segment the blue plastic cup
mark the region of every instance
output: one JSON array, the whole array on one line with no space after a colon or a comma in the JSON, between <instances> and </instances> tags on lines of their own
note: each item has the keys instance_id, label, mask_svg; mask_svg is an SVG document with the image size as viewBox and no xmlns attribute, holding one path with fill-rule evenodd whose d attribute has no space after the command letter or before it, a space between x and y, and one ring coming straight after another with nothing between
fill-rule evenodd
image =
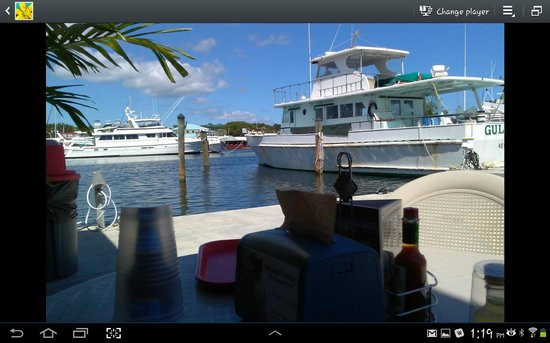
<instances>
[{"instance_id":1,"label":"blue plastic cup","mask_svg":"<svg viewBox=\"0 0 550 343\"><path fill-rule=\"evenodd\" d=\"M169 205L157 207L122 208L120 223L119 244L116 281L115 306L113 321L122 322L175 322L183 315L183 299L171 209Z\"/></svg>"}]
</instances>

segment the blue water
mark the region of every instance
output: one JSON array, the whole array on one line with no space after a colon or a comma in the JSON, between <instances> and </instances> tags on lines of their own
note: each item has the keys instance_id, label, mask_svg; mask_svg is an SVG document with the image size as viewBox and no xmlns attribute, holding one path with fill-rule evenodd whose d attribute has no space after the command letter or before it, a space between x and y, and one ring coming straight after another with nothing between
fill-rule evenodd
<instances>
[{"instance_id":1,"label":"blue water","mask_svg":"<svg viewBox=\"0 0 550 343\"><path fill-rule=\"evenodd\" d=\"M77 201L78 217L77 221L84 222L87 210L86 194L91 183L94 170L100 172L111 189L112 197L119 211L123 207L171 205L174 216L271 205L278 204L275 189L296 189L308 191L317 191L316 176L313 172L282 170L258 165L257 159L252 150L236 150L219 154L210 154L210 168L204 169L202 155L186 155L186 181L184 185L179 182L179 162L177 156L134 157L67 160L67 168L80 173L79 190ZM357 195L376 193L381 187L391 191L411 180L406 178L354 175L353 178L358 186ZM324 193L337 194L332 186L337 178L337 173L324 173L322 189ZM114 212L110 206L106 214L106 223L109 224L113 218ZM92 222L96 211L92 211L88 223ZM90 202L94 199L92 191Z\"/></svg>"}]
</instances>

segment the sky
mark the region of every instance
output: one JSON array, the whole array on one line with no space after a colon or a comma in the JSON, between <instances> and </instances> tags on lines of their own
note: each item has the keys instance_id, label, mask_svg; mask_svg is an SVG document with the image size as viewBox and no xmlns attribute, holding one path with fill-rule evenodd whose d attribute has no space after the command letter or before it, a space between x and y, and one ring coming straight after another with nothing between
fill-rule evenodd
<instances>
[{"instance_id":1,"label":"sky","mask_svg":"<svg viewBox=\"0 0 550 343\"><path fill-rule=\"evenodd\" d=\"M273 108L273 88L309 81L308 23L286 24L221 24L193 23L189 24L156 24L157 29L188 27L191 31L150 36L154 41L184 50L193 56L194 60L184 57L180 60L189 73L184 79L175 74L176 84L170 82L152 53L144 48L120 43L140 71L135 71L125 62L120 62L121 68L112 66L97 73L87 74L76 79L62 69L46 70L47 86L79 84L72 91L90 96L96 109L80 108L90 122L123 119L124 108L130 103L133 110L145 117L157 112L169 127L177 123L177 114L185 114L187 122L195 124L220 123L240 120L273 124L281 122L281 110ZM504 24L390 24L312 23L310 27L311 58L317 57L330 50L335 51L350 47L352 33L358 31L357 45L383 47L409 51L409 55L404 61L404 71L429 73L432 65L443 64L449 67L449 75L464 76L464 33L466 29L466 76L504 78ZM463 94L443 96L446 106L452 111L463 104ZM46 109L46 121L72 123L68 115L60 116L47 104ZM390 69L400 72L402 62L389 63ZM473 96L468 93L467 108L476 104ZM183 99L173 111L168 111L183 95ZM494 88L494 98L501 89Z\"/></svg>"}]
</instances>

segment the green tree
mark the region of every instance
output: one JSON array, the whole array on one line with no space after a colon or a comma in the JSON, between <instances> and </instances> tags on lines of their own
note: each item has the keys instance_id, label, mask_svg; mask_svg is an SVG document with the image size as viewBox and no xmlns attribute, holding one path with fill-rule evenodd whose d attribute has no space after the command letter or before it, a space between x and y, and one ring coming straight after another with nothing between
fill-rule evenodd
<instances>
[{"instance_id":1,"label":"green tree","mask_svg":"<svg viewBox=\"0 0 550 343\"><path fill-rule=\"evenodd\" d=\"M46 65L53 73L55 65L62 67L71 73L74 77L80 76L84 73L100 72L102 68L109 68L106 64L94 56L94 52L98 52L113 66L120 67L111 56L110 52L122 57L134 70L139 71L118 42L122 42L143 47L151 50L158 60L169 80L175 84L175 79L170 69L169 64L184 78L188 73L179 61L181 55L193 59L195 58L181 50L154 42L143 37L158 34L172 33L192 30L188 28L180 28L151 31L142 31L155 24L115 23L79 24L47 23L46 28ZM61 113L66 112L77 126L81 130L89 133L91 125L87 119L76 106L81 106L95 109L90 103L91 99L86 95L66 91L65 88L82 85L46 86L46 101Z\"/></svg>"}]
</instances>

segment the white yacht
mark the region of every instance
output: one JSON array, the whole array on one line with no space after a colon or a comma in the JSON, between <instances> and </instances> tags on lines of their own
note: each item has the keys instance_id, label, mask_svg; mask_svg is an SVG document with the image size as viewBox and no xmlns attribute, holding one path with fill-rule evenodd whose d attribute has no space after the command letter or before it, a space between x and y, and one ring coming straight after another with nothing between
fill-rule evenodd
<instances>
[{"instance_id":1,"label":"white yacht","mask_svg":"<svg viewBox=\"0 0 550 343\"><path fill-rule=\"evenodd\" d=\"M65 158L81 158L104 157L131 156L161 155L178 154L178 140L176 135L168 128L162 125L159 117L155 115L150 118L140 119L135 116L130 108L126 106L125 113L127 120L126 124L116 123L115 124L107 123L101 126L99 122L94 123L93 140L93 145L82 145L77 142L69 142L65 147ZM201 147L201 140L197 138L185 138L185 153L200 153Z\"/></svg>"},{"instance_id":2,"label":"white yacht","mask_svg":"<svg viewBox=\"0 0 550 343\"><path fill-rule=\"evenodd\" d=\"M429 73L417 73L398 74L388 69L387 62L394 59L402 59L409 55L408 51L375 47L357 46L334 52L328 52L310 61L317 66L317 73L314 81L274 89L275 107L282 109L282 121L280 133L247 135L248 145L255 151L260 164L278 168L301 170L315 170L316 158L321 159L324 171L338 171L336 160L339 152L346 151L352 155L354 172L381 174L425 174L457 168L463 168L470 162L466 158L476 156L475 168L484 164L504 166L504 113L484 110L478 93L479 89L503 85L504 81L490 78L449 76L445 65L434 65ZM428 116L424 114L427 96L434 96L438 109L446 109L441 94L469 91L474 93L478 108L478 112L450 115L447 110L443 110ZM378 73L374 75L368 75L362 71L368 66L374 66ZM322 123L322 133L315 135L316 120ZM321 153L316 155L316 138L321 140Z\"/></svg>"}]
</instances>

